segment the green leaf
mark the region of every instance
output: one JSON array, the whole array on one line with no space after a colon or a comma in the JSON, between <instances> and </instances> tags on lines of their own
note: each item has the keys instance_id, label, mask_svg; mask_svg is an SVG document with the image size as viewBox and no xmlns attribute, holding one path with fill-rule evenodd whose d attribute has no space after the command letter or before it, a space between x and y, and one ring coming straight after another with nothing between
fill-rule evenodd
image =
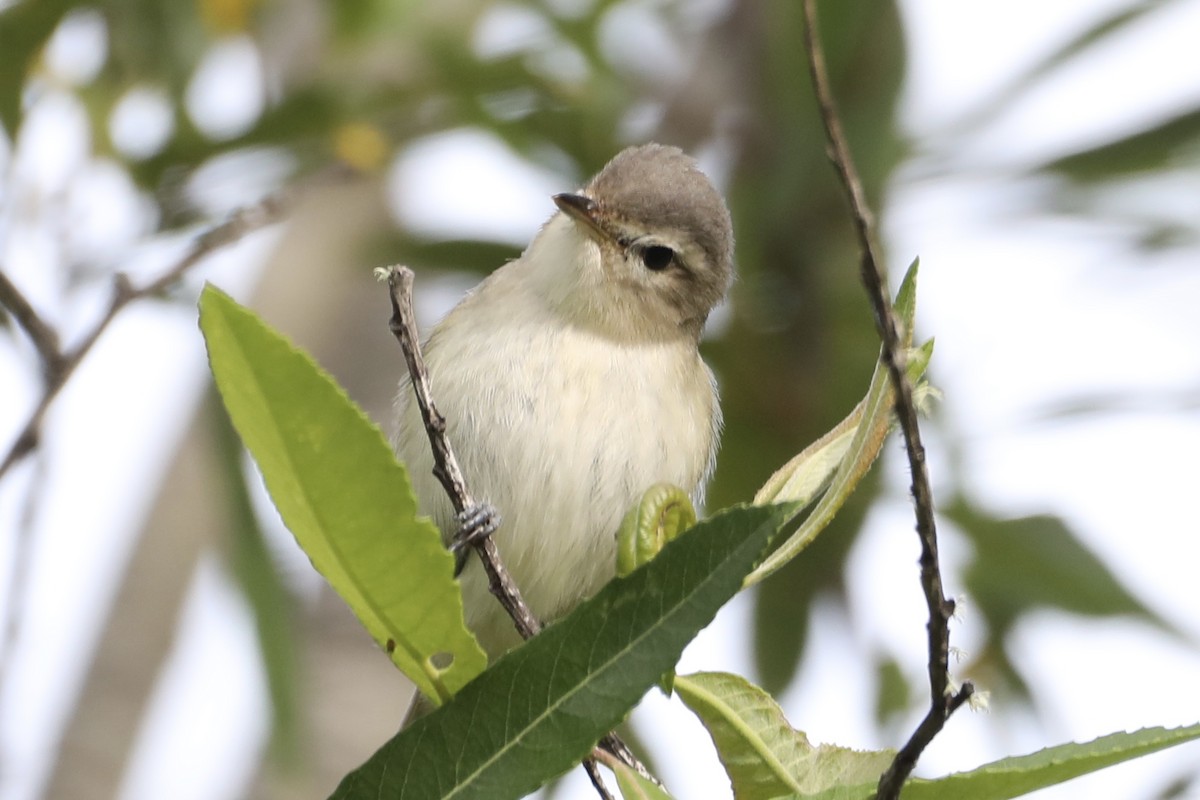
<instances>
[{"instance_id":1,"label":"green leaf","mask_svg":"<svg viewBox=\"0 0 1200 800\"><path fill-rule=\"evenodd\" d=\"M903 348L911 348L913 337L913 331L916 309L916 297L917 281L920 263L917 257L910 265L903 278L893 305L895 314L900 324L900 343Z\"/></svg>"},{"instance_id":2,"label":"green leaf","mask_svg":"<svg viewBox=\"0 0 1200 800\"><path fill-rule=\"evenodd\" d=\"M753 502L759 504L789 500L807 505L828 487L850 448L862 420L865 403L860 403L846 418L774 473L755 496Z\"/></svg>"},{"instance_id":3,"label":"green leaf","mask_svg":"<svg viewBox=\"0 0 1200 800\"><path fill-rule=\"evenodd\" d=\"M629 510L623 518L617 533L617 575L624 576L656 556L667 543L673 540L696 523L696 515L690 497L678 487L668 483L661 483L651 486Z\"/></svg>"},{"instance_id":4,"label":"green leaf","mask_svg":"<svg viewBox=\"0 0 1200 800\"><path fill-rule=\"evenodd\" d=\"M732 784L736 800L770 800L790 793L804 797L830 788L868 783L873 786L892 761L894 754L890 751L863 752L827 745L813 747L804 734L790 727L781 709L765 691L737 675L713 672L676 676L675 689L680 698L700 719L708 730Z\"/></svg>"},{"instance_id":5,"label":"green leaf","mask_svg":"<svg viewBox=\"0 0 1200 800\"><path fill-rule=\"evenodd\" d=\"M1150 728L1131 733L1123 732L1108 735L1086 743L1069 743L1048 748L1027 755L1002 759L967 772L953 774L936 779L912 779L906 783L901 796L905 800L1009 800L1130 760L1195 740L1200 739L1200 724L1172 729ZM874 797L877 781L839 787L813 795L791 795L796 800L869 800Z\"/></svg>"},{"instance_id":6,"label":"green leaf","mask_svg":"<svg viewBox=\"0 0 1200 800\"><path fill-rule=\"evenodd\" d=\"M1070 743L1044 749L1028 755L1003 759L964 773L958 773L934 780L914 780L907 784L902 795L905 800L958 800L965 797L974 800L1005 800L1066 781L1110 766L1200 738L1200 724L1176 729L1150 728L1131 733L1124 732L1108 735L1086 743Z\"/></svg>"},{"instance_id":7,"label":"green leaf","mask_svg":"<svg viewBox=\"0 0 1200 800\"><path fill-rule=\"evenodd\" d=\"M332 796L339 800L391 798L519 798L579 762L657 680L675 664L683 648L740 587L742 581L776 535L793 518L795 506L735 507L704 521L670 544L654 559L625 578L617 578L565 618L503 657L441 709L415 722L383 746L364 765L347 776Z\"/></svg>"},{"instance_id":8,"label":"green leaf","mask_svg":"<svg viewBox=\"0 0 1200 800\"><path fill-rule=\"evenodd\" d=\"M624 800L672 800L670 795L661 787L642 776L619 760L604 751L597 751L598 760L611 769L617 781L618 787Z\"/></svg>"},{"instance_id":9,"label":"green leaf","mask_svg":"<svg viewBox=\"0 0 1200 800\"><path fill-rule=\"evenodd\" d=\"M205 336L211 368L234 426L257 462L276 507L305 552L401 670L437 703L448 698L486 667L486 656L464 624L460 589L453 577L453 561L433 523L420 517L406 471L395 460L382 434L315 363L246 309L212 286L206 286L200 300L200 324Z\"/></svg>"},{"instance_id":10,"label":"green leaf","mask_svg":"<svg viewBox=\"0 0 1200 800\"><path fill-rule=\"evenodd\" d=\"M893 393L887 368L878 362L866 396L845 420L774 474L756 497L756 503L764 500L808 502L824 488L824 493L805 522L747 579L747 586L760 582L799 554L829 523L864 477L879 454L892 424ZM919 262L914 261L905 276L895 301L895 309L902 328L902 345L908 349L911 343L916 304L916 284ZM916 382L923 374L931 358L933 345L931 341L908 351L907 374L910 381Z\"/></svg>"}]
</instances>

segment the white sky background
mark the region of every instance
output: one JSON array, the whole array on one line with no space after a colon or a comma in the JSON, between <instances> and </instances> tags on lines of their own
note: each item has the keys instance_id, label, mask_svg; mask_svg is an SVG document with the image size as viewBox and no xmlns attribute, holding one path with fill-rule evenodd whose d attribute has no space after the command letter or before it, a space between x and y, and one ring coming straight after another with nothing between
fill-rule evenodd
<instances>
[{"instance_id":1,"label":"white sky background","mask_svg":"<svg viewBox=\"0 0 1200 800\"><path fill-rule=\"evenodd\" d=\"M1196 250L1142 264L1108 232L1083 222L1033 217L1024 211L1038 187L980 173L1043 158L1163 116L1200 93L1195 54L1200 2L1176 3L1069 72L1062 72L956 153L940 150L938 132L999 89L1005 78L1121 3L1090 0L1024 0L1000 4L905 0L911 66L902 115L922 155L898 177L882 217L894 271L922 256L919 325L938 339L933 376L946 395L941 411L966 440L961 480L978 501L1005 514L1061 513L1141 598L1185 631L1200 639L1195 453L1200 450L1198 414L1156 408L1033 424L1040 411L1093 392L1157 398L1194 391L1200 375L1200 272ZM189 313L149 308L132 309L114 326L54 407L45 444L53 467L40 492L48 512L40 516L21 647L0 698L3 795L14 800L36 798L92 642L148 498L130 491L160 469L204 379L203 354ZM1122 623L1085 624L1045 613L1020 625L1014 636L1024 674L1048 713L1040 722L994 698L991 715L959 713L921 763L926 775L969 768L988 760L1122 729L1195 722L1200 716L1200 654L1141 627ZM177 649L148 715L143 757L124 782L124 799L237 797L257 758L266 728L262 683L242 605L216 569L198 574ZM885 647L917 677L924 671L924 615L915 566L917 546L905 500L906 470L893 446L885 462L895 500L879 506L851 560L854 630L819 608L811 634L820 653L782 701L791 721L816 740L863 747L897 744L873 739L864 646ZM525 241L550 210L546 195L563 188L554 177L532 172L483 136L455 135L411 150L400 163L408 184L447 189L442 218L411 219L425 227L468 228L513 241ZM727 782L701 728L678 706L653 693L638 717L660 750L663 776L679 798L714 797ZM1198 758L1195 744L1038 794L1038 798L1145 797ZM726 669L751 675L747 645L749 603L742 597L690 648L680 669ZM55 308L55 287L37 265L55 252L53 237L25 235L10 229L4 265L43 308ZM0 342L0 440L6 442L36 388L23 368L28 354ZM34 166L52 183L68 186L87 146L70 136L70 104L63 102L44 128L59 131ZM238 290L234 276L271 246L271 236L255 237L222 259L213 280ZM1194 187L1131 187L1127 199L1195 210ZM0 487L0 531L15 531L29 470ZM945 527L943 538L951 592L967 545ZM945 485L949 458L935 436L928 444L934 480ZM954 641L969 650L980 638L969 605ZM122 203L130 194L102 171L90 183ZM493 207L462 208L456 185L469 186L466 196L506 198ZM222 705L202 701L216 674L229 697ZM0 537L0 574L7 580L13 537ZM568 797L591 794L577 774ZM955 165L952 174L935 177L929 165ZM219 117L234 126L243 117L234 109ZM246 62L245 50L232 45L228 57ZM89 318L100 305L71 312ZM400 214L413 213L401 194Z\"/></svg>"}]
</instances>

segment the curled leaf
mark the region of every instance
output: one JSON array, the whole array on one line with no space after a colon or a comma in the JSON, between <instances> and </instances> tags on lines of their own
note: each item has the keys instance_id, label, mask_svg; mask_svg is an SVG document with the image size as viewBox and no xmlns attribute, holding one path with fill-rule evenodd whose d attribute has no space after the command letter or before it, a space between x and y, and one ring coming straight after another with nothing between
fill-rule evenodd
<instances>
[{"instance_id":1,"label":"curled leaf","mask_svg":"<svg viewBox=\"0 0 1200 800\"><path fill-rule=\"evenodd\" d=\"M671 484L659 483L649 488L638 502L625 514L617 534L617 574L622 577L627 575L656 556L666 544L696 523L696 514L689 496L680 488Z\"/></svg>"}]
</instances>

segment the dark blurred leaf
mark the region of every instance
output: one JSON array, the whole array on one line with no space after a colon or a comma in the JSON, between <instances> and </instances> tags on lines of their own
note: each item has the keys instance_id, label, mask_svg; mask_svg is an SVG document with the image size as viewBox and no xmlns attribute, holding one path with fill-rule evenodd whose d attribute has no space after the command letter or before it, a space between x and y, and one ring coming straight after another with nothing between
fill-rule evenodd
<instances>
[{"instance_id":1,"label":"dark blurred leaf","mask_svg":"<svg viewBox=\"0 0 1200 800\"><path fill-rule=\"evenodd\" d=\"M213 157L223 153L259 146L283 146L304 165L315 162L314 153L325 147L318 157L324 164L329 162L329 139L335 126L348 115L335 89L328 87L310 87L292 92L282 101L264 112L249 131L232 139L216 142L203 135L190 120L182 116L178 118L175 134L165 148L152 157L131 165L131 173L140 186L161 190L169 179L181 184L178 173L189 173Z\"/></svg>"},{"instance_id":2,"label":"dark blurred leaf","mask_svg":"<svg viewBox=\"0 0 1200 800\"><path fill-rule=\"evenodd\" d=\"M727 425L710 502L715 507L749 497L774 470L833 425L860 398L879 348L869 305L859 281L853 231L835 175L827 160L822 128L815 111L803 52L799 3L735 3L707 46L715 52L735 54L726 67L731 101L745 107L748 118L737 127L737 178L728 193L737 236L739 280L734 289L737 314L724 336L705 345L721 382ZM835 90L869 195L875 199L902 152L893 115L906 59L894 4L856 1L821 5L821 26ZM820 592L841 595L843 564L878 483L870 478L805 554L760 587L755 600L755 659L759 677L768 691L777 692L791 681L803 651L812 599ZM671 121L693 136L704 122L697 109L712 103L712 75L699 69L690 104L673 104Z\"/></svg>"},{"instance_id":3,"label":"dark blurred leaf","mask_svg":"<svg viewBox=\"0 0 1200 800\"><path fill-rule=\"evenodd\" d=\"M387 263L398 260L416 269L437 269L464 270L487 274L520 255L522 249L509 244L477 240L429 240L411 236L402 231L391 231L369 242L362 259L367 263Z\"/></svg>"},{"instance_id":4,"label":"dark blurred leaf","mask_svg":"<svg viewBox=\"0 0 1200 800\"><path fill-rule=\"evenodd\" d=\"M81 4L78 0L25 0L0 11L0 121L14 140L20 126L21 114L20 103L23 90L34 58L40 51L67 11Z\"/></svg>"},{"instance_id":5,"label":"dark blurred leaf","mask_svg":"<svg viewBox=\"0 0 1200 800\"><path fill-rule=\"evenodd\" d=\"M885 656L876 660L876 683L875 716L877 723L884 724L897 714L907 711L912 697L909 684L898 663L890 657Z\"/></svg>"},{"instance_id":6,"label":"dark blurred leaf","mask_svg":"<svg viewBox=\"0 0 1200 800\"><path fill-rule=\"evenodd\" d=\"M1186 775L1177 778L1162 789L1154 796L1154 800L1186 800L1197 796L1197 792L1193 791L1196 787L1196 778L1190 775Z\"/></svg>"},{"instance_id":7,"label":"dark blurred leaf","mask_svg":"<svg viewBox=\"0 0 1200 800\"><path fill-rule=\"evenodd\" d=\"M1054 172L1078 183L1095 183L1138 173L1166 168L1200 142L1200 108L1193 107L1153 126L1093 148L1080 151L1035 167L1035 171Z\"/></svg>"},{"instance_id":8,"label":"dark blurred leaf","mask_svg":"<svg viewBox=\"0 0 1200 800\"><path fill-rule=\"evenodd\" d=\"M817 537L802 554L757 587L755 594L754 623L754 665L760 684L770 693L777 696L790 685L800 665L807 639L814 598L822 594L841 597L844 591L843 567L871 502L878 494L878 478L876 473L869 473L822 535Z\"/></svg>"},{"instance_id":9,"label":"dark blurred leaf","mask_svg":"<svg viewBox=\"0 0 1200 800\"><path fill-rule=\"evenodd\" d=\"M243 447L211 386L206 404L215 421L216 441L224 466L225 492L228 511L232 523L228 532L228 559L232 573L254 616L259 647L265 669L272 713L272 749L286 767L298 764L303 721L298 710L297 669L299 662L293 613L294 604L264 538L248 492L242 464Z\"/></svg>"},{"instance_id":10,"label":"dark blurred leaf","mask_svg":"<svg viewBox=\"0 0 1200 800\"><path fill-rule=\"evenodd\" d=\"M184 90L204 52L213 41L213 32L206 28L199 13L200 2L162 2L158 0L101 0L98 6L104 14L109 27L110 79L122 85L145 81L166 88L174 98L181 98Z\"/></svg>"},{"instance_id":11,"label":"dark blurred leaf","mask_svg":"<svg viewBox=\"0 0 1200 800\"><path fill-rule=\"evenodd\" d=\"M1021 615L1036 609L1052 608L1088 616L1134 616L1173 634L1179 633L1126 589L1106 565L1091 552L1059 517L1044 515L1006 520L991 517L960 499L943 509L943 513L962 529L974 546L975 555L965 575L968 592L990 624L995 637L1002 638Z\"/></svg>"}]
</instances>

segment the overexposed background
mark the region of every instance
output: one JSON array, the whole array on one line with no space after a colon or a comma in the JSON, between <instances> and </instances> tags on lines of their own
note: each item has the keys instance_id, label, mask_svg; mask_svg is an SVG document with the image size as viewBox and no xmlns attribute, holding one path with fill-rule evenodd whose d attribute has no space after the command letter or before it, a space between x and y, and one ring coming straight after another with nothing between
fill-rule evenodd
<instances>
[{"instance_id":1,"label":"overexposed background","mask_svg":"<svg viewBox=\"0 0 1200 800\"><path fill-rule=\"evenodd\" d=\"M908 149L880 192L882 234L896 279L913 256L920 255L919 334L937 337L932 378L946 396L926 432L936 497L964 498L999 518L1048 513L1061 518L1158 620L1068 614L1061 609L1022 614L1002 643L1033 701L988 683L990 643L980 610L967 598L954 643L965 650L964 673L980 658L983 688L993 688L991 713L959 712L919 765L923 775L970 768L1004 756L1123 729L1195 723L1200 718L1200 524L1191 503L1200 473L1200 299L1196 141L1169 162L1103 184L1070 183L1041 166L1073 153L1153 126L1200 105L1200 2L1183 0L1142 5L1072 0L995 4L903 0L898 4L908 54L895 119ZM0 684L0 796L21 800L41 797L321 797L333 788L312 773L339 775L358 765L393 729L405 702L403 681L365 641L286 534L264 512L264 530L302 622L304 665L295 676L315 764L266 768L272 709L255 620L227 565L228 545L186 534L146 540L144 531L187 530L185 522L212 513L203 500L163 504L162 482L189 483L206 456L194 447L207 389L192 299L204 279L249 302L310 348L385 425L389 387L403 374L386 331L386 300L369 278L369 267L414 256L396 241L342 271L324 299L320 267L288 269L376 225L395 226L424 241L480 239L519 249L553 210L548 195L578 185L588 176L561 149L531 147L533 162L496 132L435 122L405 122L403 146L384 150L367 171L376 181L331 188L333 198L297 210L297 221L250 236L216 255L184 281L175 304L138 304L122 314L52 406L39 452L0 481L0 609L7 626ZM118 46L102 12L81 7L59 25L41 57L40 78L24 93L24 120L17 138L0 137L0 267L70 343L96 320L107 302L108 275L95 264L154 276L187 246L205 218L218 218L300 171L311 154L262 147L214 157L187 179L196 224L167 226L159 195L140 186L125 165L159 153L181 124L168 110L170 89L146 83L116 102L101 141L83 98ZM881 483L845 562L845 601L825 592L793 611L810 619L802 666L779 697L792 723L812 740L861 747L899 746L923 709L924 623L905 464L894 444L880 463ZM664 107L706 60L721 61L723 51L703 44L737 4L708 2L685 11L657 2L616 2L599 28L598 43L620 72L658 98L628 108L615 135L619 144L666 134ZM285 35L224 32L212 37L186 78L187 123L215 141L235 141L288 91L276 81L280 65L312 71L297 52L323 29L317 12L296 12ZM661 775L678 798L726 796L728 784L702 728L678 704L653 693L634 717ZM535 68L562 81L587 72L576 52L551 45L543 13L564 14L590 3L550 3L551 12L498 3L458 33L480 59L536 50ZM1199 797L1196 745L1154 756L1038 795L1040 797ZM728 669L756 678L756 600L742 596L727 608L685 655L681 670ZM758 257L744 183L735 196L740 162L737 106L693 147L709 174L730 189L742 251ZM0 337L0 440L7 445L40 391L29 342L18 333ZM876 658L886 656L914 686L908 709L880 722L875 712ZM478 278L453 271L420 276L417 288L428 325ZM1146 13L1031 77L1027 72L1104 18L1132 8ZM972 555L972 541L948 519L942 525L946 586L959 593ZM356 358L329 363L321 335L335 330ZM105 739L104 712L136 733L125 748ZM520 92L490 97L495 115L520 114ZM587 797L592 792L578 770L567 778L558 797ZM180 604L165 624L158 608L157 580ZM320 699L359 683L358 692L331 709ZM803 74L794 76L796 105L809 103ZM741 391L731 367L720 373L728 394ZM740 287L747 295L762 287L751 270ZM855 313L872 336L865 299ZM714 349L733 335L713 330Z\"/></svg>"}]
</instances>

